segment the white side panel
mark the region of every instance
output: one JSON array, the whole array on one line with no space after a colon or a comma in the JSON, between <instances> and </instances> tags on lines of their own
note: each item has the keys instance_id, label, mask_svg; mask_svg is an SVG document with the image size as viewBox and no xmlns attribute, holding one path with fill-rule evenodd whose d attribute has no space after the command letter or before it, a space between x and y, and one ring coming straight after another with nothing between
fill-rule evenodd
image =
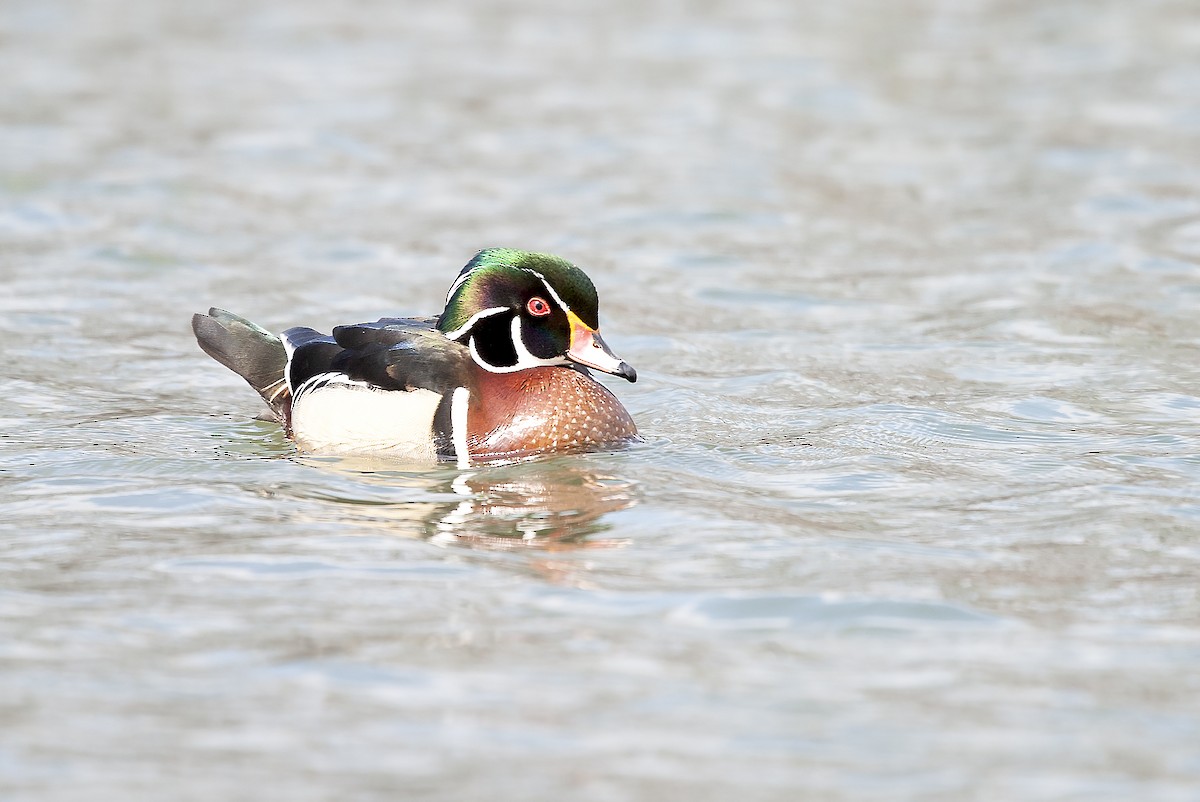
<instances>
[{"instance_id":1,"label":"white side panel","mask_svg":"<svg viewBox=\"0 0 1200 802\"><path fill-rule=\"evenodd\" d=\"M397 391L381 391L353 385L331 384L304 393L294 402L291 421L293 437L299 447L308 451L330 453L372 453L413 460L436 461L437 457L432 440L432 421L441 396L429 390Z\"/></svg>"}]
</instances>

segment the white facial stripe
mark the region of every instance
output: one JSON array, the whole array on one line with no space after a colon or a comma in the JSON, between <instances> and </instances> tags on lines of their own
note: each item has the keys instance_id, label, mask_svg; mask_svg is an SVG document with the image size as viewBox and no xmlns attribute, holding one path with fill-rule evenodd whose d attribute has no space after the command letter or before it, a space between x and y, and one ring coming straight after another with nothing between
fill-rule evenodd
<instances>
[{"instance_id":1,"label":"white facial stripe","mask_svg":"<svg viewBox=\"0 0 1200 802\"><path fill-rule=\"evenodd\" d=\"M456 290L470 277L474 270L462 272L452 284L446 296L446 302L448 303Z\"/></svg>"},{"instance_id":2,"label":"white facial stripe","mask_svg":"<svg viewBox=\"0 0 1200 802\"><path fill-rule=\"evenodd\" d=\"M480 320L503 312L509 311L507 307L494 307L475 313L468 321L458 328L444 335L449 339L454 340L460 337Z\"/></svg>"},{"instance_id":3,"label":"white facial stripe","mask_svg":"<svg viewBox=\"0 0 1200 802\"><path fill-rule=\"evenodd\" d=\"M517 355L517 361L515 365L509 366L498 366L490 364L483 360L477 349L474 335L469 339L468 344L471 355L477 364L490 372L497 373L510 373L534 367L569 364L565 357L558 357L550 359L542 359L535 356L528 350L521 337L521 320L519 316L513 319L511 327L511 333L514 349Z\"/></svg>"},{"instance_id":4,"label":"white facial stripe","mask_svg":"<svg viewBox=\"0 0 1200 802\"><path fill-rule=\"evenodd\" d=\"M547 290L556 302L564 311L569 312L571 311L570 307L566 304L545 278L541 276L541 279Z\"/></svg>"},{"instance_id":5,"label":"white facial stripe","mask_svg":"<svg viewBox=\"0 0 1200 802\"><path fill-rule=\"evenodd\" d=\"M548 292L559 306L565 311L571 311L569 306L563 300L550 284L543 274L529 268L520 268L523 270L535 276L541 280Z\"/></svg>"},{"instance_id":6,"label":"white facial stripe","mask_svg":"<svg viewBox=\"0 0 1200 802\"><path fill-rule=\"evenodd\" d=\"M534 357L525 344L521 335L521 320L519 316L514 318L510 327L513 344L517 354L517 367L530 366L534 364L541 364L545 361Z\"/></svg>"},{"instance_id":7,"label":"white facial stripe","mask_svg":"<svg viewBox=\"0 0 1200 802\"><path fill-rule=\"evenodd\" d=\"M569 312L570 308L552 286L543 274L530 268L517 268L537 277L544 285L548 293L563 310ZM479 318L495 313L494 308L477 314L464 326L447 335L451 339L455 339L460 336ZM474 271L472 270L457 277L447 293L447 303L458 288L470 278Z\"/></svg>"},{"instance_id":8,"label":"white facial stripe","mask_svg":"<svg viewBox=\"0 0 1200 802\"><path fill-rule=\"evenodd\" d=\"M476 266L476 267L462 273L454 280L447 293L446 300L447 304L453 295L473 274L477 270L483 266ZM544 277L539 273L533 270L526 268L518 268L531 273L545 281Z\"/></svg>"}]
</instances>

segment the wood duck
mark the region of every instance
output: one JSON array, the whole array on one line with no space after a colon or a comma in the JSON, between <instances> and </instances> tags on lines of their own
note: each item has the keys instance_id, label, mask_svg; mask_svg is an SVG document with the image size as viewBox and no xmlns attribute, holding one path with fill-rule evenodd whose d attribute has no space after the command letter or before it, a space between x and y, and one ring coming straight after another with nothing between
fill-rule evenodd
<instances>
[{"instance_id":1,"label":"wood duck","mask_svg":"<svg viewBox=\"0 0 1200 802\"><path fill-rule=\"evenodd\" d=\"M480 251L461 271L448 291L444 310L437 318L384 318L372 323L337 326L330 337L307 327L289 328L280 337L220 308L192 316L193 330L203 351L247 380L269 406L274 417L302 450L323 453L369 453L404 459L455 461L462 469L478 463L519 460L540 455L616 448L639 439L634 421L614 395L590 375L589 368L636 381L635 369L613 354L599 335L597 291L584 271L558 256L499 248Z\"/></svg>"}]
</instances>

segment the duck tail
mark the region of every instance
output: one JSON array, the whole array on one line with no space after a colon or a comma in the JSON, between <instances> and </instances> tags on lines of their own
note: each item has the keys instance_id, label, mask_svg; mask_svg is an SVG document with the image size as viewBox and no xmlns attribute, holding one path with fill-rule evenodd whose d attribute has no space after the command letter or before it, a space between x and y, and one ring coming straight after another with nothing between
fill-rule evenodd
<instances>
[{"instance_id":1,"label":"duck tail","mask_svg":"<svg viewBox=\"0 0 1200 802\"><path fill-rule=\"evenodd\" d=\"M279 337L247 320L222 309L210 308L207 315L198 313L192 317L192 327L199 345L208 355L243 378L266 402L277 420L286 424L291 398L285 375L288 355Z\"/></svg>"}]
</instances>

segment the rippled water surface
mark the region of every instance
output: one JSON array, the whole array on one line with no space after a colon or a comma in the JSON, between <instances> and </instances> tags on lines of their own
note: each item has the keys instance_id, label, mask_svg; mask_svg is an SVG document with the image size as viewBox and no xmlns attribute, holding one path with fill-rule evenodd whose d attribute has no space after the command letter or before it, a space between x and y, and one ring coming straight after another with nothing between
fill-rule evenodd
<instances>
[{"instance_id":1,"label":"rippled water surface","mask_svg":"<svg viewBox=\"0 0 1200 802\"><path fill-rule=\"evenodd\" d=\"M1192 2L914 0L423 4L66 2L8 1L0 14L0 331L4 357L0 419L0 797L13 800L182 799L1194 800L1200 797L1200 24ZM469 471L299 455L260 412L254 394L193 344L190 313L218 304L276 329L437 312L449 281L475 250L494 244L557 252L586 267L600 289L605 338L641 375L638 384L613 383L647 437L634 449Z\"/></svg>"}]
</instances>

